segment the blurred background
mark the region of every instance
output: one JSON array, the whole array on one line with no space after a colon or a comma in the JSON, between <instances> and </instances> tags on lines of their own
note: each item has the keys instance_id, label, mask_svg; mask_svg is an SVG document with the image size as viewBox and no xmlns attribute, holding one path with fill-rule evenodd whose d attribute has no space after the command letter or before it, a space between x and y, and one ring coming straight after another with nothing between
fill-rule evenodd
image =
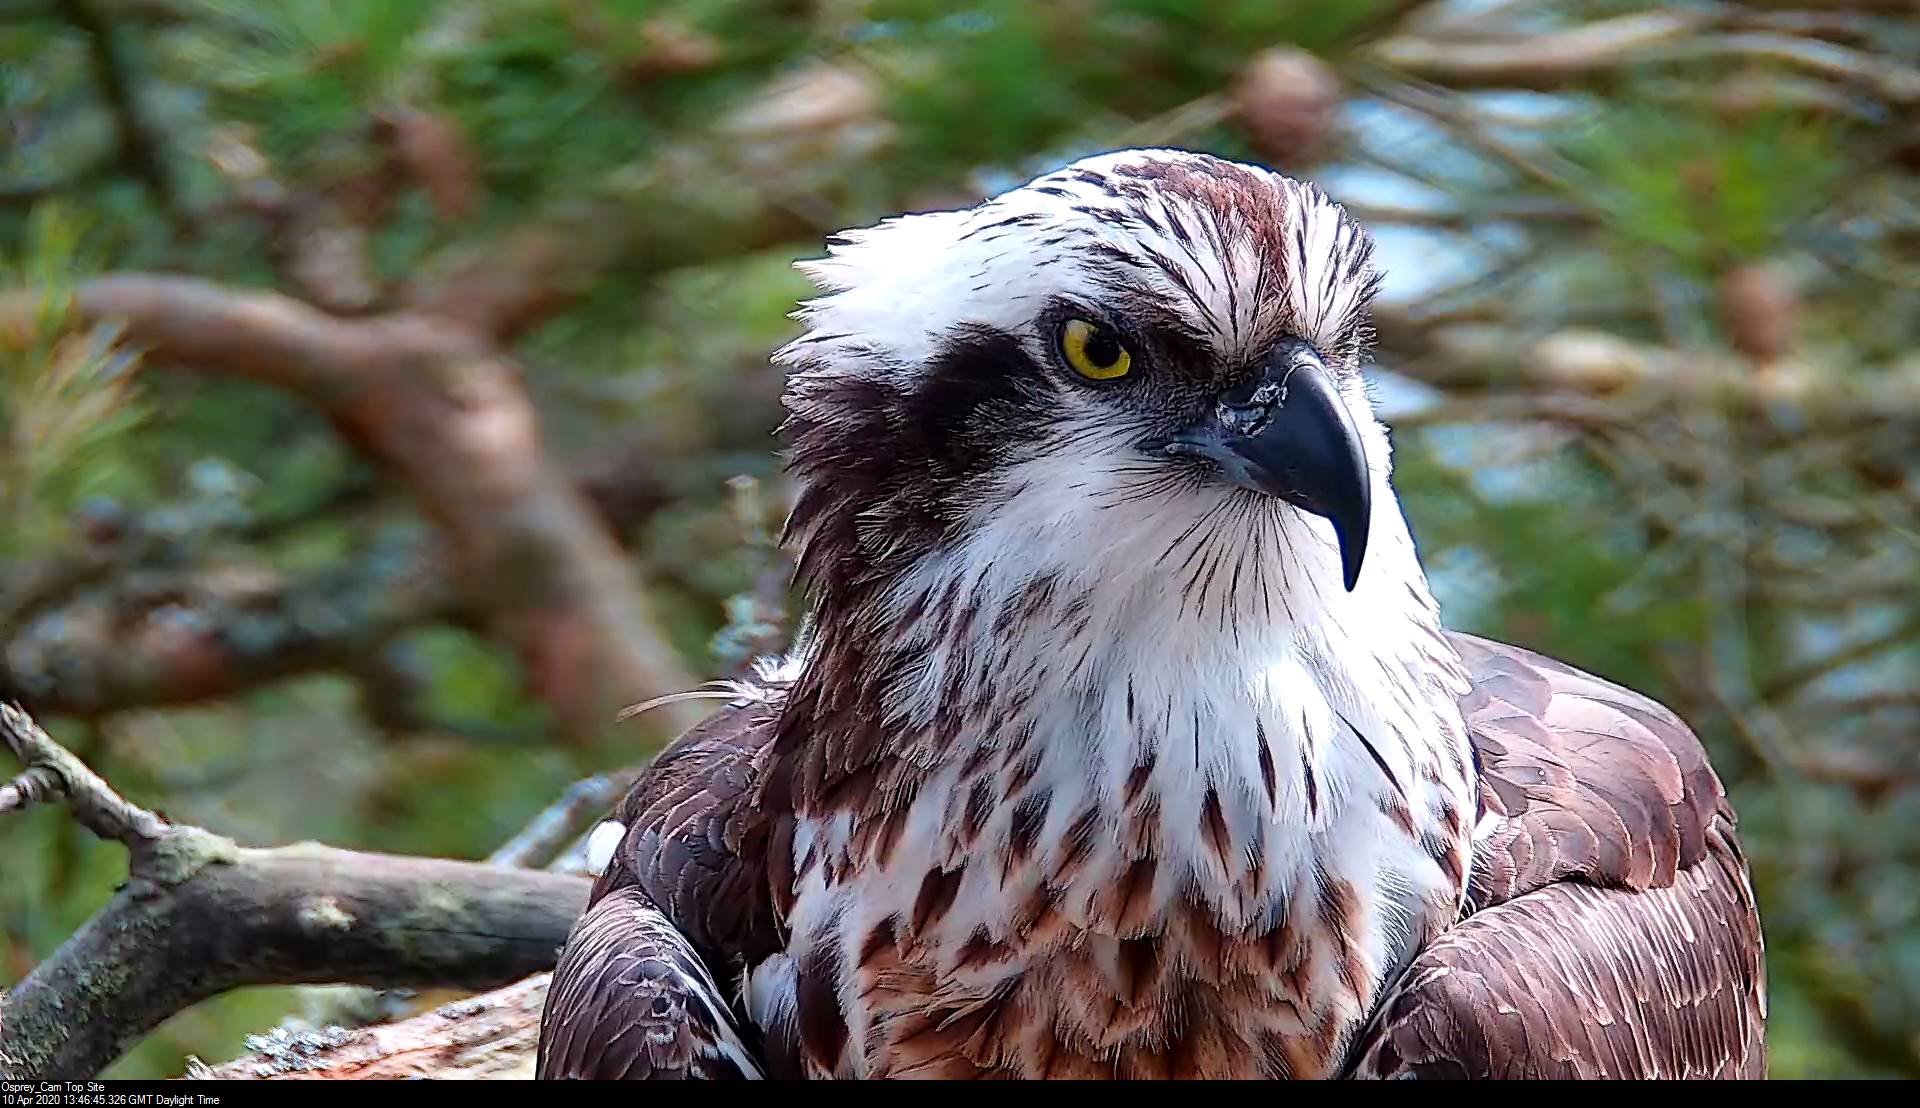
<instances>
[{"instance_id":1,"label":"blurred background","mask_svg":"<svg viewBox=\"0 0 1920 1108\"><path fill-rule=\"evenodd\" d=\"M805 285L789 266L831 231L904 210L965 205L1081 155L1118 146L1181 145L1259 162L1317 180L1376 230L1387 272L1374 383L1395 440L1399 485L1450 624L1556 655L1665 700L1701 732L1737 805L1767 928L1775 1076L1920 1076L1920 78L1920 5L1910 0L1687 2L1475 0L979 0L0 0L0 697L19 700L133 800L238 838L486 858L578 778L641 761L695 704L613 725L620 706L725 674L782 640L789 605L779 553L778 377L766 361ZM125 862L55 810L35 810L0 825L0 985L17 981L107 899ZM226 996L174 1018L111 1075L177 1075L189 1054L216 1061L313 999L289 988Z\"/></svg>"}]
</instances>

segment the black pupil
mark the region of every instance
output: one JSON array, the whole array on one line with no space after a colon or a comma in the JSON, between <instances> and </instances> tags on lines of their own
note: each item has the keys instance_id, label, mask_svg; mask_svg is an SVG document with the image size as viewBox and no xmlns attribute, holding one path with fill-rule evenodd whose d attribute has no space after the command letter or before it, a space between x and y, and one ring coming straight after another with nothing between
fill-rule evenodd
<instances>
[{"instance_id":1,"label":"black pupil","mask_svg":"<svg viewBox=\"0 0 1920 1108\"><path fill-rule=\"evenodd\" d=\"M1118 361L1121 353L1119 342L1110 334L1105 332L1097 332L1088 338L1084 346L1084 352L1090 363L1097 367L1110 367Z\"/></svg>"}]
</instances>

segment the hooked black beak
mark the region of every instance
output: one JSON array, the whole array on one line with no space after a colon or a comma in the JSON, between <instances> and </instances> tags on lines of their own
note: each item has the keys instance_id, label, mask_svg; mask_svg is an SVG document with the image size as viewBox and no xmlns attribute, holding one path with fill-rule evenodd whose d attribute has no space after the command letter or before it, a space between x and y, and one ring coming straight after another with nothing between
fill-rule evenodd
<instances>
[{"instance_id":1,"label":"hooked black beak","mask_svg":"<svg viewBox=\"0 0 1920 1108\"><path fill-rule=\"evenodd\" d=\"M1354 589L1366 551L1371 514L1371 483L1360 432L1322 358L1310 343L1290 337L1272 350L1257 380L1221 394L1209 416L1165 444L1167 453L1207 458L1229 480L1241 487L1276 497L1329 520L1338 538L1346 590Z\"/></svg>"}]
</instances>

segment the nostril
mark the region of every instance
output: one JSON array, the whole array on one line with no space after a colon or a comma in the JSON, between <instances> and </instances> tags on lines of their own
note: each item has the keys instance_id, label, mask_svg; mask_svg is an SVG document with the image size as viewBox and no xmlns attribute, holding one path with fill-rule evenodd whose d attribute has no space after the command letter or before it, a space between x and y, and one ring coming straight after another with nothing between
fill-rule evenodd
<instances>
[{"instance_id":1,"label":"nostril","mask_svg":"<svg viewBox=\"0 0 1920 1108\"><path fill-rule=\"evenodd\" d=\"M1218 394L1217 401L1222 407L1244 407L1261 404L1260 394L1266 383L1259 378L1255 378Z\"/></svg>"},{"instance_id":2,"label":"nostril","mask_svg":"<svg viewBox=\"0 0 1920 1108\"><path fill-rule=\"evenodd\" d=\"M1270 403L1261 403L1257 393L1253 404L1234 404L1224 401L1219 405L1218 418L1224 428L1237 435L1250 436L1258 434L1271 419L1273 411Z\"/></svg>"}]
</instances>

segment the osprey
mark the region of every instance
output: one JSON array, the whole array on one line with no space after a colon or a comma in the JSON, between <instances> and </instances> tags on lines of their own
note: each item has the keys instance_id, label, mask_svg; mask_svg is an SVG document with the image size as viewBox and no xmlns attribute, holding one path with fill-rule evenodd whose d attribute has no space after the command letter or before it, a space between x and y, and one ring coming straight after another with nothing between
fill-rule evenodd
<instances>
[{"instance_id":1,"label":"osprey","mask_svg":"<svg viewBox=\"0 0 1920 1108\"><path fill-rule=\"evenodd\" d=\"M804 334L781 350L797 496L788 528L812 607L795 652L661 754L597 839L605 868L559 960L541 1024L539 1076L897 1078L1761 1077L1766 996L1760 926L1732 810L1698 740L1670 711L1633 692L1524 650L1444 631L1389 480L1389 444L1361 381L1377 278L1367 233L1313 185L1198 153L1137 149L1080 161L970 209L905 216L835 238L827 258L802 265L824 292L801 309Z\"/></svg>"}]
</instances>

